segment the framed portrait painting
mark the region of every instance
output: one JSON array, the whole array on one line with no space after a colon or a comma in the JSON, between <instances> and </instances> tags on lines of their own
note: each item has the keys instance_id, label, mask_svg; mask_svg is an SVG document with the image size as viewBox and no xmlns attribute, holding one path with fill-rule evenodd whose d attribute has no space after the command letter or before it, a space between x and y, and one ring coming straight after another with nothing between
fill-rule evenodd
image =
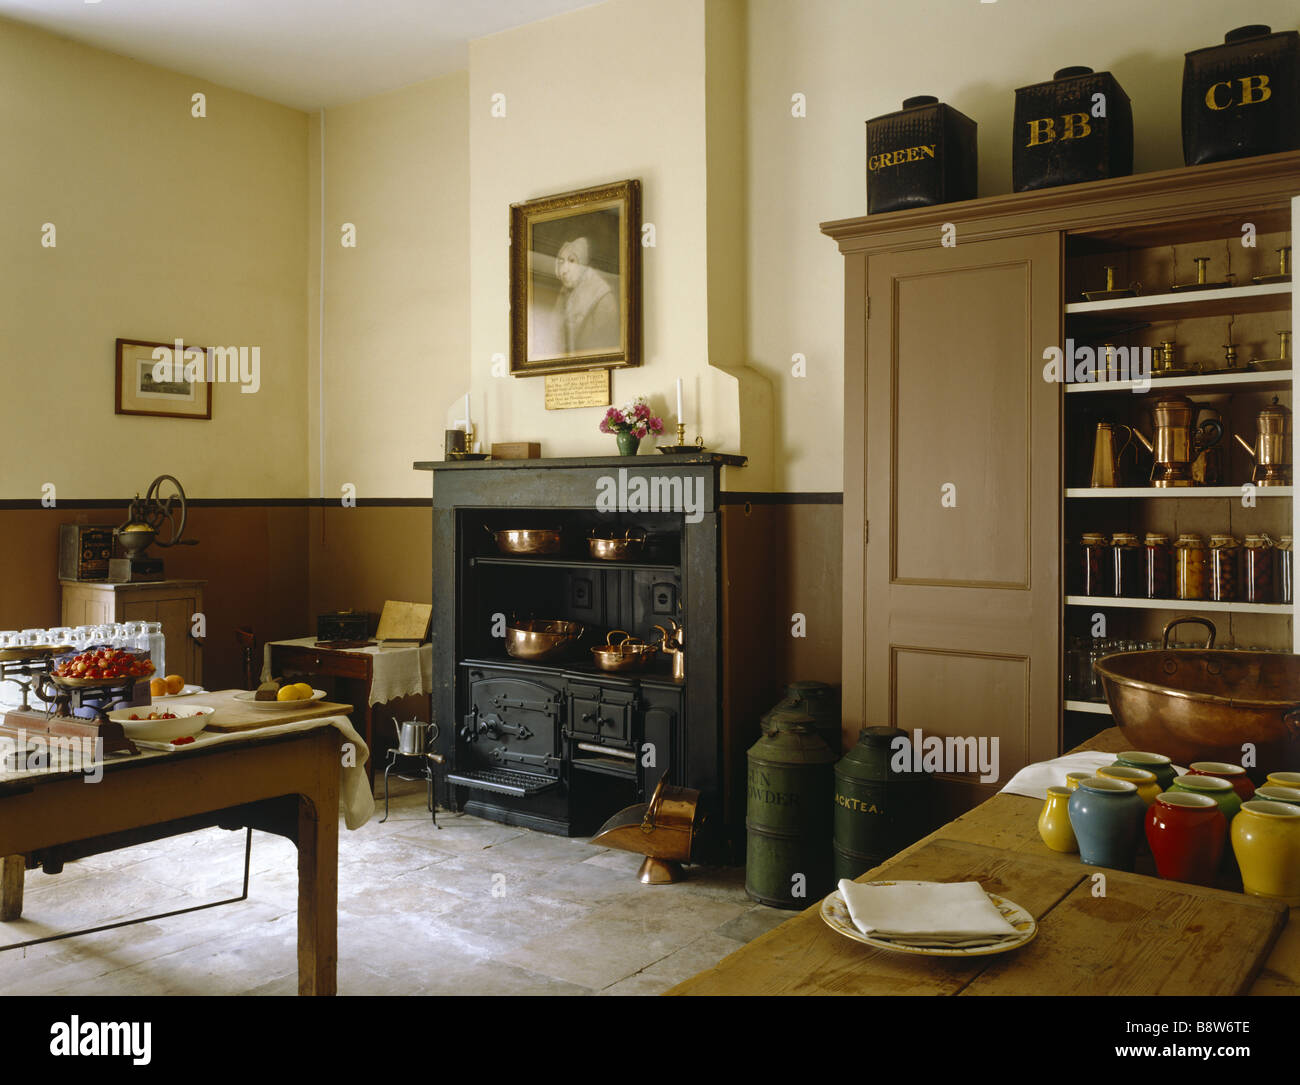
<instances>
[{"instance_id":1,"label":"framed portrait painting","mask_svg":"<svg viewBox=\"0 0 1300 1085\"><path fill-rule=\"evenodd\" d=\"M640 181L630 180L512 205L510 243L511 277L511 373L518 377L591 369L632 367L641 364Z\"/></svg>"},{"instance_id":2,"label":"framed portrait painting","mask_svg":"<svg viewBox=\"0 0 1300 1085\"><path fill-rule=\"evenodd\" d=\"M176 344L117 338L115 357L115 413L127 415L150 415L163 417L211 419L211 369L207 348L185 343L177 353Z\"/></svg>"}]
</instances>

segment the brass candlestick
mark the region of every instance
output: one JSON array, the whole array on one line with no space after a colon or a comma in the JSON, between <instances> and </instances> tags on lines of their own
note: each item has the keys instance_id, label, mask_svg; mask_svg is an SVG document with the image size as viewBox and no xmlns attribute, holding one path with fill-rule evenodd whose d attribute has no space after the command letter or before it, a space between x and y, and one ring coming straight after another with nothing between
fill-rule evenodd
<instances>
[{"instance_id":1,"label":"brass candlestick","mask_svg":"<svg viewBox=\"0 0 1300 1085\"><path fill-rule=\"evenodd\" d=\"M474 446L475 440L476 430L471 421L467 420L465 432L466 436L466 444L465 451L472 454L475 450Z\"/></svg>"},{"instance_id":2,"label":"brass candlestick","mask_svg":"<svg viewBox=\"0 0 1300 1085\"><path fill-rule=\"evenodd\" d=\"M676 446L681 447L686 445L686 427L684 423L679 421L676 427Z\"/></svg>"},{"instance_id":3,"label":"brass candlestick","mask_svg":"<svg viewBox=\"0 0 1300 1085\"><path fill-rule=\"evenodd\" d=\"M1253 281L1258 284L1277 283L1289 281L1291 277L1289 263L1289 258L1291 251L1290 245L1276 250L1279 256L1279 270L1277 274L1258 275L1253 277Z\"/></svg>"}]
</instances>

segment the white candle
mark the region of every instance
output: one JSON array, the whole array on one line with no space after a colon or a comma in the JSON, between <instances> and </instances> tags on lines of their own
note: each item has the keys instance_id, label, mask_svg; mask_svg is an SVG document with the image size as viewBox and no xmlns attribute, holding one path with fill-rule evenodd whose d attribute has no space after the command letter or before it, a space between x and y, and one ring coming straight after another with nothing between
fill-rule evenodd
<instances>
[{"instance_id":1,"label":"white candle","mask_svg":"<svg viewBox=\"0 0 1300 1085\"><path fill-rule=\"evenodd\" d=\"M682 398L682 379L677 377L676 384L677 416L678 424L684 424Z\"/></svg>"},{"instance_id":2,"label":"white candle","mask_svg":"<svg viewBox=\"0 0 1300 1085\"><path fill-rule=\"evenodd\" d=\"M471 424L471 402L470 393L467 393L465 399L465 427L467 432Z\"/></svg>"}]
</instances>

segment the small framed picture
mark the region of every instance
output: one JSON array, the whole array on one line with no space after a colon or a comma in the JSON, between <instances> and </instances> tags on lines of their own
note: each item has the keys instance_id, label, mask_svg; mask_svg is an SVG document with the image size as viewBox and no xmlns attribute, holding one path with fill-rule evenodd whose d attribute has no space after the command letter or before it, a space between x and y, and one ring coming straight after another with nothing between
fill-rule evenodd
<instances>
[{"instance_id":1,"label":"small framed picture","mask_svg":"<svg viewBox=\"0 0 1300 1085\"><path fill-rule=\"evenodd\" d=\"M117 338L116 342L115 413L129 415L150 415L164 417L207 419L212 418L211 389L212 368L207 348L181 342L165 343Z\"/></svg>"},{"instance_id":2,"label":"small framed picture","mask_svg":"<svg viewBox=\"0 0 1300 1085\"><path fill-rule=\"evenodd\" d=\"M629 180L535 200L511 206L511 373L518 377L591 369L631 367L641 365L640 181Z\"/></svg>"}]
</instances>

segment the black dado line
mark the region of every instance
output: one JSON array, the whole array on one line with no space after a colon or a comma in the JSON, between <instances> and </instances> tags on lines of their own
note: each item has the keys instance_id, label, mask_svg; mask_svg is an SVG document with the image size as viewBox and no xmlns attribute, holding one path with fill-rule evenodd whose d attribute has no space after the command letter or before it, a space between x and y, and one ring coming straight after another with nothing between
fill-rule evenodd
<instances>
[{"instance_id":1,"label":"black dado line","mask_svg":"<svg viewBox=\"0 0 1300 1085\"><path fill-rule=\"evenodd\" d=\"M766 492L720 491L718 499L722 505L842 505L843 492ZM187 497L187 505L192 508L256 507L341 508L339 498L232 498L220 499ZM50 511L128 507L132 497L97 499L58 499L56 506L45 508L39 499L0 499L0 511L17 510L41 510ZM428 508L429 498L365 498L357 497L356 508Z\"/></svg>"}]
</instances>

